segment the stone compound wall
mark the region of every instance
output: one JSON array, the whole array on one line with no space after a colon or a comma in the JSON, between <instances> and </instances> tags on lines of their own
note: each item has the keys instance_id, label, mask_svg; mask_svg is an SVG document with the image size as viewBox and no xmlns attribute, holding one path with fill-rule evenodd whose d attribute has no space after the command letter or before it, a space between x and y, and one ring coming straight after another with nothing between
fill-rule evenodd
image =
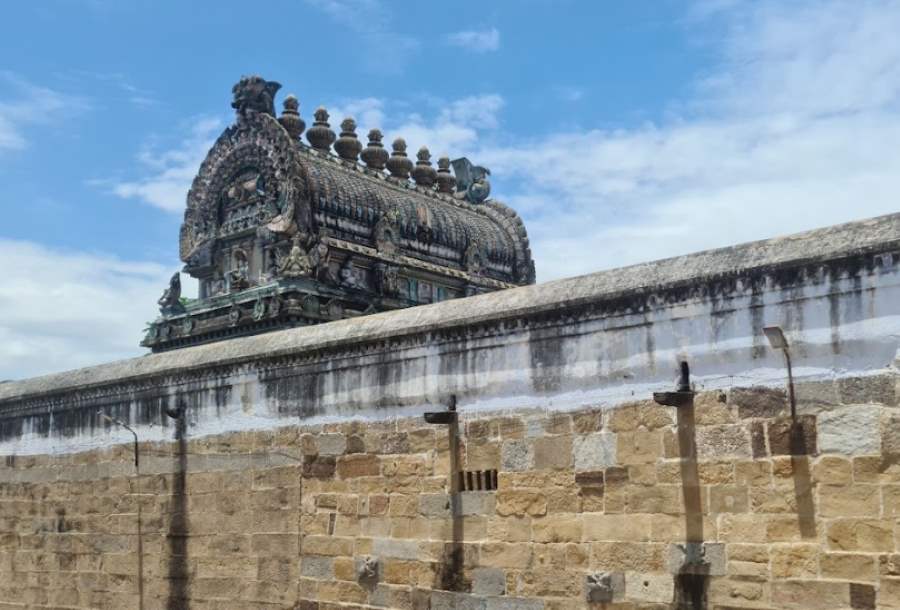
<instances>
[{"instance_id":1,"label":"stone compound wall","mask_svg":"<svg viewBox=\"0 0 900 610\"><path fill-rule=\"evenodd\" d=\"M137 608L141 585L145 608L299 608L306 610L381 608L584 609L670 609L674 600L704 596L703 608L900 608L900 551L897 539L900 504L900 420L895 375L882 375L797 385L803 434L792 446L785 393L762 387L698 393L693 408L661 407L649 401L563 413L536 410L462 418L458 421L460 471L497 471L497 490L450 494L450 426L425 425L419 417L365 425L350 422L211 436L182 443L142 444L141 477L136 477L128 445L59 457L38 456L7 458L0 492L0 608ZM589 577L609 583L608 603L587 603ZM373 577L359 576L364 557L375 560ZM705 557L693 566L684 556L700 548Z\"/></svg>"},{"instance_id":2,"label":"stone compound wall","mask_svg":"<svg viewBox=\"0 0 900 610\"><path fill-rule=\"evenodd\" d=\"M480 609L663 609L900 608L900 542L896 513L900 504L900 411L895 358L900 338L900 215L790 237L436 305L196 347L0 386L0 608L91 608ZM781 324L791 341L798 403L798 432L791 434L781 354L766 347L762 326ZM679 360L690 362L697 394L692 407L661 407L649 400L653 391L672 390ZM460 421L450 426L425 424L422 412L442 410L456 399ZM139 437L140 477L136 474L129 431L100 419L98 409L132 425ZM462 480L482 489L458 492Z\"/></svg>"}]
</instances>

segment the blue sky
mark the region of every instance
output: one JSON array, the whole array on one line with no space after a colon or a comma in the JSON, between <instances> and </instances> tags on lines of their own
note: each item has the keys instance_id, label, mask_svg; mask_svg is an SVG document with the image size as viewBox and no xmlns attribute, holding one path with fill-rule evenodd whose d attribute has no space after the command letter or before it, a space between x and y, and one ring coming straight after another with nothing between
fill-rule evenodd
<instances>
[{"instance_id":1,"label":"blue sky","mask_svg":"<svg viewBox=\"0 0 900 610\"><path fill-rule=\"evenodd\" d=\"M142 324L155 316L155 301L172 271L178 269L177 236L187 187L207 148L231 119L230 87L242 74L257 73L284 84L281 94L296 93L307 124L316 105L328 106L335 127L346 114L354 114L364 131L378 125L392 138L403 134L414 149L426 143L434 154L466 155L493 170L493 194L519 210L530 229L540 281L895 211L900 177L900 40L900 3L886 1L746 2L727 0L605 2L560 0L437 3L378 0L299 0L252 5L246 2L160 2L117 0L49 0L5 5L7 27L0 48L0 176L4 184L0 252L9 267L0 303L0 379L39 374L138 354Z\"/></svg>"}]
</instances>

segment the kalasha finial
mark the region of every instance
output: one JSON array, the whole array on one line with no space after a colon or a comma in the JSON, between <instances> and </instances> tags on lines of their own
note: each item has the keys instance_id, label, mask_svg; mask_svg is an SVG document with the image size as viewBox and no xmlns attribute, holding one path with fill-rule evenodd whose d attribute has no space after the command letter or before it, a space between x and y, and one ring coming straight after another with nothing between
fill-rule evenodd
<instances>
[{"instance_id":1,"label":"kalasha finial","mask_svg":"<svg viewBox=\"0 0 900 610\"><path fill-rule=\"evenodd\" d=\"M306 136L312 147L318 150L329 152L331 146L335 141L336 137L335 133L330 128L328 121L329 115L327 111L324 107L320 106L314 113L315 120L312 127L307 131Z\"/></svg>"},{"instance_id":2,"label":"kalasha finial","mask_svg":"<svg viewBox=\"0 0 900 610\"><path fill-rule=\"evenodd\" d=\"M368 144L361 154L361 158L368 168L380 171L384 169L389 156L388 152L384 148L382 143L383 135L379 129L371 129L368 134Z\"/></svg>"},{"instance_id":3,"label":"kalasha finial","mask_svg":"<svg viewBox=\"0 0 900 610\"><path fill-rule=\"evenodd\" d=\"M392 144L393 151L386 164L391 176L400 180L407 180L413 167L412 161L408 158L406 153L407 145L403 138L396 138Z\"/></svg>"},{"instance_id":4,"label":"kalasha finial","mask_svg":"<svg viewBox=\"0 0 900 610\"><path fill-rule=\"evenodd\" d=\"M444 193L452 193L455 191L456 183L456 178L451 174L450 167L451 162L448 156L441 156L437 162L438 168L436 174L436 179L438 191Z\"/></svg>"},{"instance_id":5,"label":"kalasha finial","mask_svg":"<svg viewBox=\"0 0 900 610\"><path fill-rule=\"evenodd\" d=\"M278 119L279 122L294 140L299 138L305 128L305 123L299 114L299 101L295 95L291 94L283 100L283 110L281 115Z\"/></svg>"},{"instance_id":6,"label":"kalasha finial","mask_svg":"<svg viewBox=\"0 0 900 610\"><path fill-rule=\"evenodd\" d=\"M430 152L427 147L422 146L417 153L417 161L412 172L413 178L418 186L429 188L433 186L436 180L436 171L432 166L430 160Z\"/></svg>"},{"instance_id":7,"label":"kalasha finial","mask_svg":"<svg viewBox=\"0 0 900 610\"><path fill-rule=\"evenodd\" d=\"M358 139L356 133L357 124L352 117L346 117L341 124L341 131L340 136L335 143L334 147L338 155L343 159L355 162L362 148L362 144Z\"/></svg>"}]
</instances>

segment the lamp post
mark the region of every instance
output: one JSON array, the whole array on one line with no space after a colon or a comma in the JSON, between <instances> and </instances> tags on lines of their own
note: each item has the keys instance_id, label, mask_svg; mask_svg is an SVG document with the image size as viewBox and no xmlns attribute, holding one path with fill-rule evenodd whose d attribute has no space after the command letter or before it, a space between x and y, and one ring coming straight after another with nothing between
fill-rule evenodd
<instances>
[{"instance_id":1,"label":"lamp post","mask_svg":"<svg viewBox=\"0 0 900 610\"><path fill-rule=\"evenodd\" d=\"M139 476L139 444L138 437L135 431L127 424L100 411L98 411L98 415L107 422L120 426L131 432L134 438L134 443L133 447L135 471L137 476Z\"/></svg>"},{"instance_id":2,"label":"lamp post","mask_svg":"<svg viewBox=\"0 0 900 610\"><path fill-rule=\"evenodd\" d=\"M796 423L796 404L792 372L789 344L785 335L781 327L777 326L769 326L762 329L769 343L772 348L783 352L787 369L789 399L792 423Z\"/></svg>"}]
</instances>

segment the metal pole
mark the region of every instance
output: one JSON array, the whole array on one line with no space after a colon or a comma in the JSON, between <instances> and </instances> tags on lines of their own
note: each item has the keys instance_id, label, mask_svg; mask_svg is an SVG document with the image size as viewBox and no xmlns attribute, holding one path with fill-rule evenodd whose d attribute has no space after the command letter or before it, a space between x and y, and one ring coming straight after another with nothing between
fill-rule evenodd
<instances>
[{"instance_id":1,"label":"metal pole","mask_svg":"<svg viewBox=\"0 0 900 610\"><path fill-rule=\"evenodd\" d=\"M788 388L792 422L796 424L796 403L792 371L792 365L789 350L786 346L783 351L785 357L788 377Z\"/></svg>"}]
</instances>

